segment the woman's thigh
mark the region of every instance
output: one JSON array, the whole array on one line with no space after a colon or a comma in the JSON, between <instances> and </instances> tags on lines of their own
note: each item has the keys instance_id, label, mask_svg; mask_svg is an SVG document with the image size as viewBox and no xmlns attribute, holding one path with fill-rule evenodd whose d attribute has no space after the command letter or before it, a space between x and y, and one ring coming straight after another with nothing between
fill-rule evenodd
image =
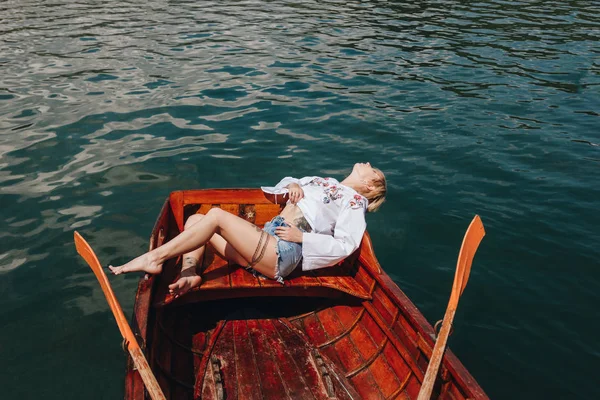
<instances>
[{"instance_id":1,"label":"woman's thigh","mask_svg":"<svg viewBox=\"0 0 600 400\"><path fill-rule=\"evenodd\" d=\"M248 263L252 260L262 235L266 233L261 229L246 220L218 208L213 208L207 214L215 217L219 227L217 233L224 239L225 244L213 235L211 242L215 240L218 247L214 248L219 252L223 250L225 254L221 253L227 258L227 243ZM263 257L260 262L255 265L254 269L267 276L273 278L276 270L277 254L275 250L276 240L273 236L267 235L267 243Z\"/></svg>"}]
</instances>

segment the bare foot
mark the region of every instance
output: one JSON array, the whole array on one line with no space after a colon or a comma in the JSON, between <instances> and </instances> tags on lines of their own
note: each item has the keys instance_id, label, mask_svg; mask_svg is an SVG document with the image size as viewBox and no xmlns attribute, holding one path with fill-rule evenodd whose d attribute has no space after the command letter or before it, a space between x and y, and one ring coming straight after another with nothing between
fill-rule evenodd
<instances>
[{"instance_id":1,"label":"bare foot","mask_svg":"<svg viewBox=\"0 0 600 400\"><path fill-rule=\"evenodd\" d=\"M202 278L196 274L193 268L190 269L184 270L183 269L182 274L178 280L174 283L169 286L169 293L174 294L176 298L186 293L191 289L201 284Z\"/></svg>"},{"instance_id":2,"label":"bare foot","mask_svg":"<svg viewBox=\"0 0 600 400\"><path fill-rule=\"evenodd\" d=\"M144 271L150 274L159 274L162 270L162 264L159 264L154 258L151 253L146 253L119 267L108 266L114 275L137 271Z\"/></svg>"}]
</instances>

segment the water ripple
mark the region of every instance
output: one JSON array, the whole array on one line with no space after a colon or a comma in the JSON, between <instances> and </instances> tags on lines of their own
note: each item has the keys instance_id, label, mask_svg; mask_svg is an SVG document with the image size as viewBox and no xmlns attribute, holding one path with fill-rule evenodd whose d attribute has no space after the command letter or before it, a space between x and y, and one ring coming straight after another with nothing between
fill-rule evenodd
<instances>
[{"instance_id":1,"label":"water ripple","mask_svg":"<svg viewBox=\"0 0 600 400\"><path fill-rule=\"evenodd\" d=\"M493 397L504 398L538 387L537 397L599 397L599 390L583 379L600 352L594 328L580 326L590 304L597 304L600 189L598 131L600 103L600 8L596 1L426 1L414 2L315 0L300 1L106 1L102 2L9 0L0 2L0 219L9 229L3 231L0 261L5 315L12 324L21 321L17 311L27 309L33 322L81 315L95 327L101 297L92 279L73 263L70 231L83 228L97 242L102 259L130 257L146 248L146 235L168 191L195 187L258 186L285 175L344 174L354 161L371 160L388 174L391 205L369 221L380 260L430 319L446 300L444 282L452 279L457 232L463 231L467 215L481 213L489 233L479 256L483 265L473 272L470 290L479 296L469 315L469 331L454 343L463 361ZM571 384L544 390L575 353L584 361L572 368ZM555 348L557 356L536 367L528 361ZM45 295L55 300L55 310L39 316L35 304L47 304ZM117 283L128 300L136 284L133 279ZM537 384L530 385L510 371L517 365ZM91 392L69 386L72 397L89 398ZM548 303L560 308L560 321L553 319ZM24 397L9 385L6 397ZM564 338L543 340L549 330ZM27 350L16 345L11 354ZM65 339L57 333L48 341ZM558 304L550 293L560 293ZM62 353L47 356L63 360Z\"/></svg>"}]
</instances>

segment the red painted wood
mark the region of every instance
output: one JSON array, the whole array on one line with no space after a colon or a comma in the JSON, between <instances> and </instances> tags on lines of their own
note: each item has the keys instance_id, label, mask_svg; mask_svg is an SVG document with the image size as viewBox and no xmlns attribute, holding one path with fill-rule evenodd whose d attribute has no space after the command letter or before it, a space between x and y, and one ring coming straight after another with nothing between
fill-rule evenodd
<instances>
[{"instance_id":1,"label":"red painted wood","mask_svg":"<svg viewBox=\"0 0 600 400\"><path fill-rule=\"evenodd\" d=\"M413 373L410 368L390 341L384 348L383 354L387 362L390 366L398 378L400 382L404 382L407 377Z\"/></svg>"},{"instance_id":2,"label":"red painted wood","mask_svg":"<svg viewBox=\"0 0 600 400\"><path fill-rule=\"evenodd\" d=\"M273 204L260 189L205 189L201 190L187 190L183 192L183 198L184 204L201 204L205 203L220 204L228 203L249 204Z\"/></svg>"},{"instance_id":3,"label":"red painted wood","mask_svg":"<svg viewBox=\"0 0 600 400\"><path fill-rule=\"evenodd\" d=\"M411 397L409 398L415 399L418 397L418 393L420 389L421 385L420 381L418 381L414 376L409 379L406 389L407 394Z\"/></svg>"},{"instance_id":4,"label":"red painted wood","mask_svg":"<svg viewBox=\"0 0 600 400\"><path fill-rule=\"evenodd\" d=\"M184 205L183 192L179 191L175 192L172 192L169 197L169 201L171 210L176 222L177 226L179 232L183 231L184 227L184 211L183 207Z\"/></svg>"},{"instance_id":5,"label":"red painted wood","mask_svg":"<svg viewBox=\"0 0 600 400\"><path fill-rule=\"evenodd\" d=\"M361 320L361 326L365 328L375 343L382 343L386 336L376 323L367 311Z\"/></svg>"},{"instance_id":6,"label":"red painted wood","mask_svg":"<svg viewBox=\"0 0 600 400\"><path fill-rule=\"evenodd\" d=\"M234 335L233 324L230 320L224 326L214 346L212 353L216 355L221 361L221 371L223 378L224 388L228 399L238 399L238 385L237 381L234 342Z\"/></svg>"},{"instance_id":7,"label":"red painted wood","mask_svg":"<svg viewBox=\"0 0 600 400\"><path fill-rule=\"evenodd\" d=\"M393 316L397 311L395 305L391 304L385 295L378 286L373 293L373 299L372 304L386 323L391 326L391 324L393 321Z\"/></svg>"},{"instance_id":8,"label":"red painted wood","mask_svg":"<svg viewBox=\"0 0 600 400\"><path fill-rule=\"evenodd\" d=\"M209 244L206 248L203 265L204 271L202 275L202 282L199 288L194 288L194 291L200 291L210 289L229 289L231 286L230 274L231 270L228 261L220 257Z\"/></svg>"},{"instance_id":9,"label":"red painted wood","mask_svg":"<svg viewBox=\"0 0 600 400\"><path fill-rule=\"evenodd\" d=\"M255 277L252 272L248 271L244 268L238 265L233 264L230 267L231 288L253 288L260 289L261 287L258 276Z\"/></svg>"},{"instance_id":10,"label":"red painted wood","mask_svg":"<svg viewBox=\"0 0 600 400\"><path fill-rule=\"evenodd\" d=\"M267 222L271 220L274 216L278 215L282 210L282 206L275 204L255 204L255 216L254 224L261 227Z\"/></svg>"},{"instance_id":11,"label":"red painted wood","mask_svg":"<svg viewBox=\"0 0 600 400\"><path fill-rule=\"evenodd\" d=\"M255 351L263 397L266 400L293 399L288 395L279 370L278 364L274 358L272 349L267 341L267 337L277 335L272 324L264 324L259 320L248 320L248 327L253 347Z\"/></svg>"},{"instance_id":12,"label":"red painted wood","mask_svg":"<svg viewBox=\"0 0 600 400\"><path fill-rule=\"evenodd\" d=\"M389 398L399 386L401 382L396 375L384 356L379 355L370 366L369 369L378 385L384 397ZM389 347L389 344L385 345Z\"/></svg>"},{"instance_id":13,"label":"red painted wood","mask_svg":"<svg viewBox=\"0 0 600 400\"><path fill-rule=\"evenodd\" d=\"M373 285L374 279L365 267L361 264L359 264L359 267L354 277L357 283L367 291L369 291Z\"/></svg>"},{"instance_id":14,"label":"red painted wood","mask_svg":"<svg viewBox=\"0 0 600 400\"><path fill-rule=\"evenodd\" d=\"M361 396L361 399L371 399L375 400L384 399L383 395L379 389L379 387L368 370L364 370L356 375L350 379L352 383Z\"/></svg>"},{"instance_id":15,"label":"red painted wood","mask_svg":"<svg viewBox=\"0 0 600 400\"><path fill-rule=\"evenodd\" d=\"M402 356L405 361L410 367L412 371L416 374L419 380L422 380L424 374L422 370L418 367L414 358L404 347L401 342L395 334L391 331L389 327L382 319L380 315L374 307L368 303L363 304L373 319L384 333L392 342L392 343L396 348Z\"/></svg>"},{"instance_id":16,"label":"red painted wood","mask_svg":"<svg viewBox=\"0 0 600 400\"><path fill-rule=\"evenodd\" d=\"M249 400L258 400L262 398L262 389L259 375L257 371L257 367L255 352L249 335L248 326L246 320L232 320L233 328L235 355L235 362L238 390L240 394L243 394L243 398Z\"/></svg>"},{"instance_id":17,"label":"red painted wood","mask_svg":"<svg viewBox=\"0 0 600 400\"><path fill-rule=\"evenodd\" d=\"M331 309L337 316L339 320L344 328L345 332L351 325L355 323L358 314L362 307L358 306L339 305L331 307Z\"/></svg>"},{"instance_id":18,"label":"red painted wood","mask_svg":"<svg viewBox=\"0 0 600 400\"><path fill-rule=\"evenodd\" d=\"M220 321L216 324L215 328L206 333L202 332L195 336L203 335L201 341L206 343L203 347L198 347L198 349L203 348L201 359L199 355L195 356L194 373L196 380L194 390L194 397L197 398L206 390L207 390L214 394L214 387L208 388L206 387L211 385L207 379L207 368L216 343L219 338L226 323L226 321ZM212 398L206 396L203 398ZM212 382L214 386L214 378Z\"/></svg>"},{"instance_id":19,"label":"red painted wood","mask_svg":"<svg viewBox=\"0 0 600 400\"><path fill-rule=\"evenodd\" d=\"M286 387L288 395L293 399L315 399L308 387L303 375L304 368L300 369L286 345L284 340L279 334L278 323L271 320L264 320L262 324L271 334L266 336L267 341L266 345L271 348L275 359L278 364L282 381Z\"/></svg>"},{"instance_id":20,"label":"red painted wood","mask_svg":"<svg viewBox=\"0 0 600 400\"><path fill-rule=\"evenodd\" d=\"M302 398L311 399L309 398L322 399L327 398L327 393L322 383L316 367L315 361L310 353L310 350L304 339L278 320L274 324L286 348L289 355L294 362L296 368L306 388L312 395L308 393L302 395Z\"/></svg>"}]
</instances>

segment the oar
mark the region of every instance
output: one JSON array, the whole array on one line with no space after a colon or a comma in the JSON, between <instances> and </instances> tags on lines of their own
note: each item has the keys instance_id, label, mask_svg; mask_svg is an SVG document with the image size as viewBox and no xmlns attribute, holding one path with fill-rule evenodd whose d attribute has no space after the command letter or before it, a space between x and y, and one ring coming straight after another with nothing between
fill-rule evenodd
<instances>
[{"instance_id":1,"label":"oar","mask_svg":"<svg viewBox=\"0 0 600 400\"><path fill-rule=\"evenodd\" d=\"M451 294L440 332L436 341L428 367L418 396L418 400L429 400L432 392L446 346L453 320L457 307L459 299L463 292L468 280L473 258L481 241L485 234L484 228L480 218L476 215L469 226L463 240L459 254L455 276Z\"/></svg>"},{"instance_id":2,"label":"oar","mask_svg":"<svg viewBox=\"0 0 600 400\"><path fill-rule=\"evenodd\" d=\"M166 400L164 395L144 356L114 293L98 259L91 247L78 232L74 233L75 244L77 251L89 265L97 278L115 318L120 331L125 341L128 350L133 360L135 366L140 374L145 385L152 400Z\"/></svg>"}]
</instances>

